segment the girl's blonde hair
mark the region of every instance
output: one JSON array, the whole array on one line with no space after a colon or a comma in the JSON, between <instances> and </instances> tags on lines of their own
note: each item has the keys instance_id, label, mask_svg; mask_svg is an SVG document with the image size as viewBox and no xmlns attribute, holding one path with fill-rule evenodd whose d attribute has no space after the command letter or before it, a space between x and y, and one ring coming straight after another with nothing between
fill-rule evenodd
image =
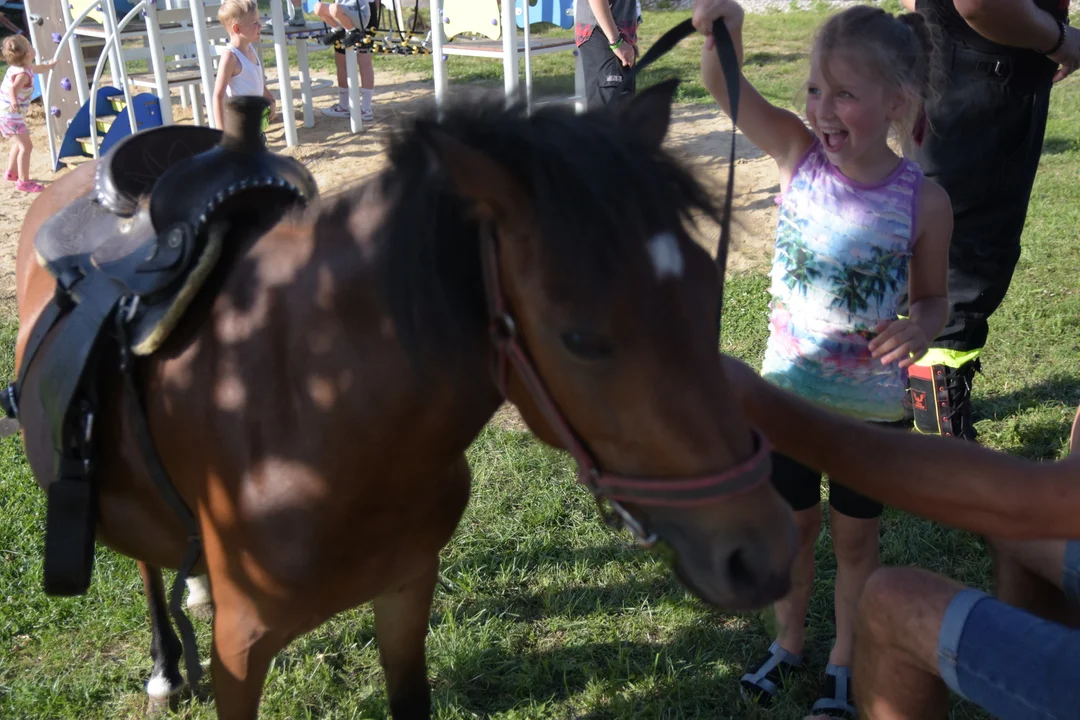
<instances>
[{"instance_id":1,"label":"girl's blonde hair","mask_svg":"<svg viewBox=\"0 0 1080 720\"><path fill-rule=\"evenodd\" d=\"M4 39L2 46L2 52L5 62L11 66L23 67L33 61L33 50L29 42L25 36L21 35L11 35Z\"/></svg>"},{"instance_id":2,"label":"girl's blonde hair","mask_svg":"<svg viewBox=\"0 0 1080 720\"><path fill-rule=\"evenodd\" d=\"M823 70L827 74L830 61L836 57L843 57L890 89L909 93L913 101L911 113L894 128L904 142L908 141L924 105L935 98L939 67L936 41L923 16L917 13L906 13L896 16L871 5L857 5L834 15L818 30L813 51L819 54Z\"/></svg>"},{"instance_id":3,"label":"girl's blonde hair","mask_svg":"<svg viewBox=\"0 0 1080 720\"><path fill-rule=\"evenodd\" d=\"M236 23L251 13L258 11L257 0L224 0L220 6L217 15L218 19L222 26L228 28L234 23Z\"/></svg>"}]
</instances>

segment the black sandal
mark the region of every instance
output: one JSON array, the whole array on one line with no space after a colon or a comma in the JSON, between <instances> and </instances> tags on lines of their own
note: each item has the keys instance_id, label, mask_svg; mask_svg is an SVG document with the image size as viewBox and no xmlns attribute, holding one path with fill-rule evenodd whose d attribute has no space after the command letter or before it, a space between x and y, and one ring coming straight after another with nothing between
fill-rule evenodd
<instances>
[{"instance_id":1,"label":"black sandal","mask_svg":"<svg viewBox=\"0 0 1080 720\"><path fill-rule=\"evenodd\" d=\"M775 640L769 649L769 654L754 665L757 669L744 675L740 682L740 693L745 700L757 702L760 707L768 707L782 682L784 674L802 666L802 656L785 651Z\"/></svg>"},{"instance_id":2,"label":"black sandal","mask_svg":"<svg viewBox=\"0 0 1080 720\"><path fill-rule=\"evenodd\" d=\"M824 690L820 699L812 706L811 715L823 715L830 718L836 718L844 720L856 720L856 711L851 701L852 686L851 679L851 668L847 666L840 666L828 664L825 673L826 678Z\"/></svg>"}]
</instances>

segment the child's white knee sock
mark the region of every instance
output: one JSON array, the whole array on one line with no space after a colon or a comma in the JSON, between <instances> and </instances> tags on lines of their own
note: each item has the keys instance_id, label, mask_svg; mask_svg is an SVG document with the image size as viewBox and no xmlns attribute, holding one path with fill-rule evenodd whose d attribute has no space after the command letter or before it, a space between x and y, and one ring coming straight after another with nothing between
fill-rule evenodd
<instances>
[{"instance_id":1,"label":"child's white knee sock","mask_svg":"<svg viewBox=\"0 0 1080 720\"><path fill-rule=\"evenodd\" d=\"M370 112L371 108L373 89L365 88L360 89L362 102L361 107L362 112Z\"/></svg>"}]
</instances>

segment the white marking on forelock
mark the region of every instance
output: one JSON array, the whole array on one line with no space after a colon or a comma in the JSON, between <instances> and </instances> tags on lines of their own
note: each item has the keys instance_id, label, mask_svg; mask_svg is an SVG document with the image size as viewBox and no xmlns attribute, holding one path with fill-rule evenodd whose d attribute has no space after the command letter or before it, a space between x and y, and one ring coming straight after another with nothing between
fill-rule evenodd
<instances>
[{"instance_id":1,"label":"white marking on forelock","mask_svg":"<svg viewBox=\"0 0 1080 720\"><path fill-rule=\"evenodd\" d=\"M648 241L647 248L654 266L658 279L662 280L668 277L680 277L683 272L683 258L677 240L671 232L661 232Z\"/></svg>"},{"instance_id":2,"label":"white marking on forelock","mask_svg":"<svg viewBox=\"0 0 1080 720\"><path fill-rule=\"evenodd\" d=\"M165 699L181 689L180 687L173 687L167 678L163 674L152 677L147 683L146 690L149 697L156 699Z\"/></svg>"}]
</instances>

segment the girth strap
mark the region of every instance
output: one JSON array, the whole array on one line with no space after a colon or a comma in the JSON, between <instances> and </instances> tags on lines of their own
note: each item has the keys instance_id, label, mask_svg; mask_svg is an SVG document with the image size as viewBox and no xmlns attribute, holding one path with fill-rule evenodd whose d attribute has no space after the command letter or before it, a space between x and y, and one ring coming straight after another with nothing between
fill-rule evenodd
<instances>
[{"instance_id":1,"label":"girth strap","mask_svg":"<svg viewBox=\"0 0 1080 720\"><path fill-rule=\"evenodd\" d=\"M138 302L137 297L130 296L121 303L115 324L120 354L120 368L132 429L148 475L157 490L183 525L189 543L171 589L169 610L180 634L189 687L196 688L202 675L197 644L192 624L181 608L181 602L185 581L202 553L201 539L194 515L172 483L158 455L138 392L134 375L133 358L127 333L127 323ZM224 232L216 225L211 227L210 232Z\"/></svg>"}]
</instances>

